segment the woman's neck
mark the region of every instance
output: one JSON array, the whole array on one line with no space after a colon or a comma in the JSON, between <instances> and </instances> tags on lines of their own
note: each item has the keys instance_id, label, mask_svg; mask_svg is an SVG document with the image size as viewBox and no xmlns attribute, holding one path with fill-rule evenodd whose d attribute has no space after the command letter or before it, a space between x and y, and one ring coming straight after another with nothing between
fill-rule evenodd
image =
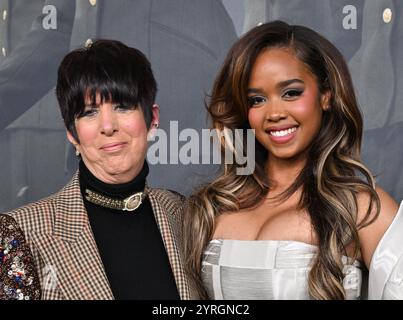
<instances>
[{"instance_id":1,"label":"woman's neck","mask_svg":"<svg viewBox=\"0 0 403 320\"><path fill-rule=\"evenodd\" d=\"M295 159L280 159L269 156L266 166L266 171L269 179L272 183L271 194L278 194L284 191L288 188L293 184L300 173L303 169L306 163L306 157Z\"/></svg>"},{"instance_id":2,"label":"woman's neck","mask_svg":"<svg viewBox=\"0 0 403 320\"><path fill-rule=\"evenodd\" d=\"M83 189L88 188L93 191L106 195L110 197L114 197L123 199L132 194L136 192L143 191L145 186L146 180L149 170L147 162L145 161L138 175L128 182L119 184L110 184L105 182L101 180L92 173L88 168L83 161L80 161L79 166L80 184Z\"/></svg>"}]
</instances>

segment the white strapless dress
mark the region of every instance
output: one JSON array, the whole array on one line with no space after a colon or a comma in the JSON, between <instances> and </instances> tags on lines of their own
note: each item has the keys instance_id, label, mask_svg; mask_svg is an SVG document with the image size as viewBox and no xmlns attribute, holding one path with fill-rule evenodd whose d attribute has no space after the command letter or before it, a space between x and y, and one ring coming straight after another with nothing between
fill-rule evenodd
<instances>
[{"instance_id":1,"label":"white strapless dress","mask_svg":"<svg viewBox=\"0 0 403 320\"><path fill-rule=\"evenodd\" d=\"M204 254L202 266L202 280L211 299L221 300L233 299L237 300L248 299L258 300L263 299L285 299L289 300L300 299L310 299L308 292L308 276L313 259L317 251L317 247L303 242L289 241L257 240L253 241L239 240L211 240ZM344 276L343 285L345 289L347 299L360 299L362 276L362 266L358 261L354 261L350 258L342 256L344 266L343 270Z\"/></svg>"}]
</instances>

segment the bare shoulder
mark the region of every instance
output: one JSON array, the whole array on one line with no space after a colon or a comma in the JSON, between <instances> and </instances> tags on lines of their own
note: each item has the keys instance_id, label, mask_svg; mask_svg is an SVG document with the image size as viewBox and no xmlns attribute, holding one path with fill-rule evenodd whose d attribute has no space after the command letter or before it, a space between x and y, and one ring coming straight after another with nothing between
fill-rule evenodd
<instances>
[{"instance_id":1,"label":"bare shoulder","mask_svg":"<svg viewBox=\"0 0 403 320\"><path fill-rule=\"evenodd\" d=\"M372 223L362 228L358 232L360 241L362 257L367 267L369 267L372 256L379 242L392 222L398 210L398 205L394 199L386 192L377 186L376 191L380 200L380 210L379 214ZM364 193L360 193L357 198L358 204L358 223L362 221L366 216L370 200L369 194ZM373 208L368 219L371 220L376 216L376 208Z\"/></svg>"}]
</instances>

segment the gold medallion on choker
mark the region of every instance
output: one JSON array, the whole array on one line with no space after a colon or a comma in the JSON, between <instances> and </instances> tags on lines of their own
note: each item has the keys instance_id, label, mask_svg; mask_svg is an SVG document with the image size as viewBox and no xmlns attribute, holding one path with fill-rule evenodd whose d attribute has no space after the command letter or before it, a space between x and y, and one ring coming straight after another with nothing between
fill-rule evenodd
<instances>
[{"instance_id":1,"label":"gold medallion on choker","mask_svg":"<svg viewBox=\"0 0 403 320\"><path fill-rule=\"evenodd\" d=\"M134 211L141 205L148 193L148 188L146 184L143 192L138 192L131 195L124 199L116 199L109 197L103 195L87 188L85 190L85 197L89 202L108 208L118 210L127 211L131 212Z\"/></svg>"}]
</instances>

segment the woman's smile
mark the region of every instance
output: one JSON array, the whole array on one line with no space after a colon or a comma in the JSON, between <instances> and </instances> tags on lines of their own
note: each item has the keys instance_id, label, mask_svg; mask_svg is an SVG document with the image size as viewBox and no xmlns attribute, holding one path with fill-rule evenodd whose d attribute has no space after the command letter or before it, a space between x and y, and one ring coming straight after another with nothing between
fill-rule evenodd
<instances>
[{"instance_id":1,"label":"woman's smile","mask_svg":"<svg viewBox=\"0 0 403 320\"><path fill-rule=\"evenodd\" d=\"M272 127L268 128L265 130L268 134L273 143L282 144L284 144L292 140L297 134L297 132L298 126L294 125L295 126L290 126Z\"/></svg>"},{"instance_id":2,"label":"woman's smile","mask_svg":"<svg viewBox=\"0 0 403 320\"><path fill-rule=\"evenodd\" d=\"M108 153L115 153L120 151L126 147L127 146L127 142L111 142L113 143L108 143L102 146L100 149Z\"/></svg>"}]
</instances>

